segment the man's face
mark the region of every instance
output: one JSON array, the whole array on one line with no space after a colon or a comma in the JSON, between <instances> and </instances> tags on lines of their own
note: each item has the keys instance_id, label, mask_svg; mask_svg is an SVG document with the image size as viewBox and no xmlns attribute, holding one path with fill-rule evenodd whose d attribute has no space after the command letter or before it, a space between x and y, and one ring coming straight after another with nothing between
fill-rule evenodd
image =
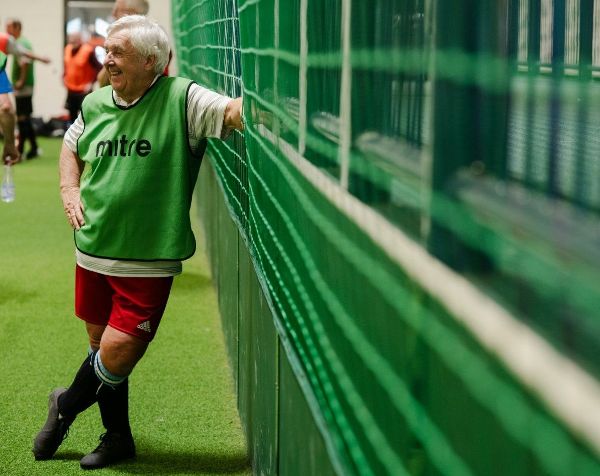
<instances>
[{"instance_id":1,"label":"man's face","mask_svg":"<svg viewBox=\"0 0 600 476\"><path fill-rule=\"evenodd\" d=\"M6 24L6 33L16 38L18 38L20 33L20 29L16 27L16 25L15 24L11 22Z\"/></svg>"},{"instance_id":2,"label":"man's face","mask_svg":"<svg viewBox=\"0 0 600 476\"><path fill-rule=\"evenodd\" d=\"M110 83L112 87L117 93L122 98L129 101L137 98L144 92L150 81L154 78L153 65L154 62L152 58L143 58L134 48L131 44L126 34L119 32L107 38L105 45L107 53L104 63L104 66L108 74Z\"/></svg>"},{"instance_id":3,"label":"man's face","mask_svg":"<svg viewBox=\"0 0 600 476\"><path fill-rule=\"evenodd\" d=\"M75 33L70 33L68 36L68 43L75 47L81 46L82 42L81 32L73 32Z\"/></svg>"}]
</instances>

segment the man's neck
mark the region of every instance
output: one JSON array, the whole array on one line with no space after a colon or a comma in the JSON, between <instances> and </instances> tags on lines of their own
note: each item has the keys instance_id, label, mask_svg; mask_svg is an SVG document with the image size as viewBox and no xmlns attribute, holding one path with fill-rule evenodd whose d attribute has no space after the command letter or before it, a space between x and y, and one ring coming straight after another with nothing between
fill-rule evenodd
<instances>
[{"instance_id":1,"label":"man's neck","mask_svg":"<svg viewBox=\"0 0 600 476\"><path fill-rule=\"evenodd\" d=\"M115 91L113 89L113 94L115 99L117 103L122 105L129 106L137 102L145 93L160 77L160 75L155 75L149 82L145 88L140 92L139 91L126 97L124 95L120 95Z\"/></svg>"}]
</instances>

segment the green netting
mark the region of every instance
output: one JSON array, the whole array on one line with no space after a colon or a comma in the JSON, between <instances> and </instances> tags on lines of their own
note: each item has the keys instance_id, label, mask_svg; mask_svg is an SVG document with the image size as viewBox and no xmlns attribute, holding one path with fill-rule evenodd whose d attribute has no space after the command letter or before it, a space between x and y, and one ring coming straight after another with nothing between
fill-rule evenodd
<instances>
[{"instance_id":1,"label":"green netting","mask_svg":"<svg viewBox=\"0 0 600 476\"><path fill-rule=\"evenodd\" d=\"M231 211L253 258L256 271L271 304L277 329L328 445L332 460L342 474L600 475L599 387L600 291L600 2L591 0L250 0L172 1L176 48L181 74L233 97L243 93L247 130L223 142L211 141L207 150Z\"/></svg>"}]
</instances>

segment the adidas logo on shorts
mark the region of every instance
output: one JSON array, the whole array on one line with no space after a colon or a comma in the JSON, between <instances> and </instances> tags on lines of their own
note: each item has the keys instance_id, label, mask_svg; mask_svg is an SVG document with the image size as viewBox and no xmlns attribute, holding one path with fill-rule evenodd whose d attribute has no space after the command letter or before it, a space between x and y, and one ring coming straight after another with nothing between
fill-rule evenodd
<instances>
[{"instance_id":1,"label":"adidas logo on shorts","mask_svg":"<svg viewBox=\"0 0 600 476\"><path fill-rule=\"evenodd\" d=\"M150 321L145 321L137 325L137 329L138 328L145 331L150 333L151 331Z\"/></svg>"}]
</instances>

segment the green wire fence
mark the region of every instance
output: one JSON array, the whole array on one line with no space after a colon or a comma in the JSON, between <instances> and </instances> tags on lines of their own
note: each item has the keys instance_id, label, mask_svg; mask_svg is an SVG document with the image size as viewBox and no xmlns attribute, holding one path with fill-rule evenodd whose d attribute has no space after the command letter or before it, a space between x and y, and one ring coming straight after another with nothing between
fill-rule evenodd
<instances>
[{"instance_id":1,"label":"green wire fence","mask_svg":"<svg viewBox=\"0 0 600 476\"><path fill-rule=\"evenodd\" d=\"M600 475L600 174L600 2L592 0L212 0L174 0L171 5L180 73L232 97L243 94L246 129L223 142L209 141L208 157L270 309L279 340L323 438L331 468L340 474L555 475ZM203 203L205 217L210 217L211 204Z\"/></svg>"}]
</instances>

